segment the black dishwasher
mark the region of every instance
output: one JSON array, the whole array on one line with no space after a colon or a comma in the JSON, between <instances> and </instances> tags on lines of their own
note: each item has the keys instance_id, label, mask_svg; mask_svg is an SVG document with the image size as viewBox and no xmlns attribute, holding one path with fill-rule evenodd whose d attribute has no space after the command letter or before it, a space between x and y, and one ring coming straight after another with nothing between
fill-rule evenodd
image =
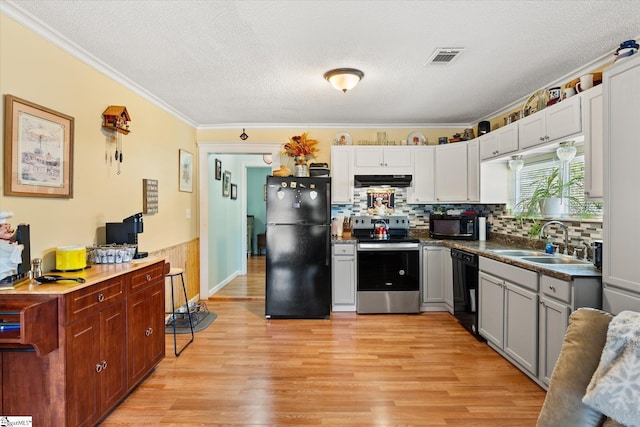
<instances>
[{"instance_id":1,"label":"black dishwasher","mask_svg":"<svg viewBox=\"0 0 640 427\"><path fill-rule=\"evenodd\" d=\"M454 314L463 327L465 328L479 340L484 340L479 334L478 321L478 255L453 248L452 247L451 252L453 271Z\"/></svg>"}]
</instances>

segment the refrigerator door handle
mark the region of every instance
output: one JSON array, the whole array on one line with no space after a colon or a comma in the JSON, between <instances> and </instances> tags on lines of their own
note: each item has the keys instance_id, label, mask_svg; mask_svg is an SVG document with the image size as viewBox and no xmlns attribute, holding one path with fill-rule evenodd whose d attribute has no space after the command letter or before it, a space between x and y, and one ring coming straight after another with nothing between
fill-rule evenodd
<instances>
[{"instance_id":1,"label":"refrigerator door handle","mask_svg":"<svg viewBox=\"0 0 640 427\"><path fill-rule=\"evenodd\" d=\"M330 266L331 258L331 238L327 236L326 241L325 260L325 264L326 266Z\"/></svg>"}]
</instances>

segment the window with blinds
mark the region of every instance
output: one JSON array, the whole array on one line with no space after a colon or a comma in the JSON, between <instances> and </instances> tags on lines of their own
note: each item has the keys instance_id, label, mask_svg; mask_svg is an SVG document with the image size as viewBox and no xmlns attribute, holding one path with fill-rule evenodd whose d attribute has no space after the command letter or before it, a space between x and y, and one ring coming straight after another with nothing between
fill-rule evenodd
<instances>
[{"instance_id":1,"label":"window with blinds","mask_svg":"<svg viewBox=\"0 0 640 427\"><path fill-rule=\"evenodd\" d=\"M579 154L570 162L570 175L569 179L576 177L580 177L575 185L570 186L570 199L569 215L574 216L602 218L602 202L597 202L586 200L584 193L584 154ZM536 181L551 174L552 170L560 166L560 162L554 155L554 158L541 159L531 163L526 163L518 175L514 187L514 205L518 207L520 201L530 198L535 188ZM517 211L514 213L521 213Z\"/></svg>"}]
</instances>

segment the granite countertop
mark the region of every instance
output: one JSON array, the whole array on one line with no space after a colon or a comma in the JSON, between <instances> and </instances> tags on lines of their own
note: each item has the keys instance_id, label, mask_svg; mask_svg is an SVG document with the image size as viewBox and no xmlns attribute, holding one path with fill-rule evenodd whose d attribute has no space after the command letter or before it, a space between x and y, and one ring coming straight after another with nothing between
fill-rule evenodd
<instances>
[{"instance_id":1,"label":"granite countertop","mask_svg":"<svg viewBox=\"0 0 640 427\"><path fill-rule=\"evenodd\" d=\"M517 257L502 255L492 251L501 250L533 249L542 251L542 241L496 234L492 235L489 240L485 241L441 240L429 237L428 230L418 229L411 229L410 237L419 239L423 245L444 246L467 251L481 256L540 273L562 280L569 281L579 277L601 277L601 271L592 265L544 265L525 261ZM357 243L357 239L350 237L332 237L332 243Z\"/></svg>"},{"instance_id":2,"label":"granite countertop","mask_svg":"<svg viewBox=\"0 0 640 427\"><path fill-rule=\"evenodd\" d=\"M499 250L512 249L532 249L532 248L509 244L499 241L458 241L448 240L442 242L445 246L467 251L481 256L529 270L541 273L562 280L569 281L579 277L601 277L602 273L592 264L587 264L573 265L569 264L559 265L546 265L530 262L523 260L519 257L505 256L492 251Z\"/></svg>"}]
</instances>

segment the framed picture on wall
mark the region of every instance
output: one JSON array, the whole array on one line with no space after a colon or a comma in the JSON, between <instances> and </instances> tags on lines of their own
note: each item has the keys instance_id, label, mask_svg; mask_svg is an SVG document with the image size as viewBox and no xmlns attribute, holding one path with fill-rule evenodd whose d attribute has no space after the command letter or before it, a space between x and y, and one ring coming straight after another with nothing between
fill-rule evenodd
<instances>
[{"instance_id":1,"label":"framed picture on wall","mask_svg":"<svg viewBox=\"0 0 640 427\"><path fill-rule=\"evenodd\" d=\"M222 165L221 161L217 159L215 159L215 179L217 180L221 180L222 178L222 170L221 172Z\"/></svg>"},{"instance_id":2,"label":"framed picture on wall","mask_svg":"<svg viewBox=\"0 0 640 427\"><path fill-rule=\"evenodd\" d=\"M193 154L185 150L179 149L179 191L186 192L192 192L193 186Z\"/></svg>"},{"instance_id":3,"label":"framed picture on wall","mask_svg":"<svg viewBox=\"0 0 640 427\"><path fill-rule=\"evenodd\" d=\"M237 199L237 185L235 184L231 184L231 193L230 198L233 200Z\"/></svg>"},{"instance_id":4,"label":"framed picture on wall","mask_svg":"<svg viewBox=\"0 0 640 427\"><path fill-rule=\"evenodd\" d=\"M74 118L28 101L9 95L5 95L5 165L4 194L8 196L18 196L60 198L73 198L73 160Z\"/></svg>"},{"instance_id":5,"label":"framed picture on wall","mask_svg":"<svg viewBox=\"0 0 640 427\"><path fill-rule=\"evenodd\" d=\"M231 172L229 171L225 171L223 175L222 182L222 196L224 197L228 197L230 196L231 180Z\"/></svg>"}]
</instances>

